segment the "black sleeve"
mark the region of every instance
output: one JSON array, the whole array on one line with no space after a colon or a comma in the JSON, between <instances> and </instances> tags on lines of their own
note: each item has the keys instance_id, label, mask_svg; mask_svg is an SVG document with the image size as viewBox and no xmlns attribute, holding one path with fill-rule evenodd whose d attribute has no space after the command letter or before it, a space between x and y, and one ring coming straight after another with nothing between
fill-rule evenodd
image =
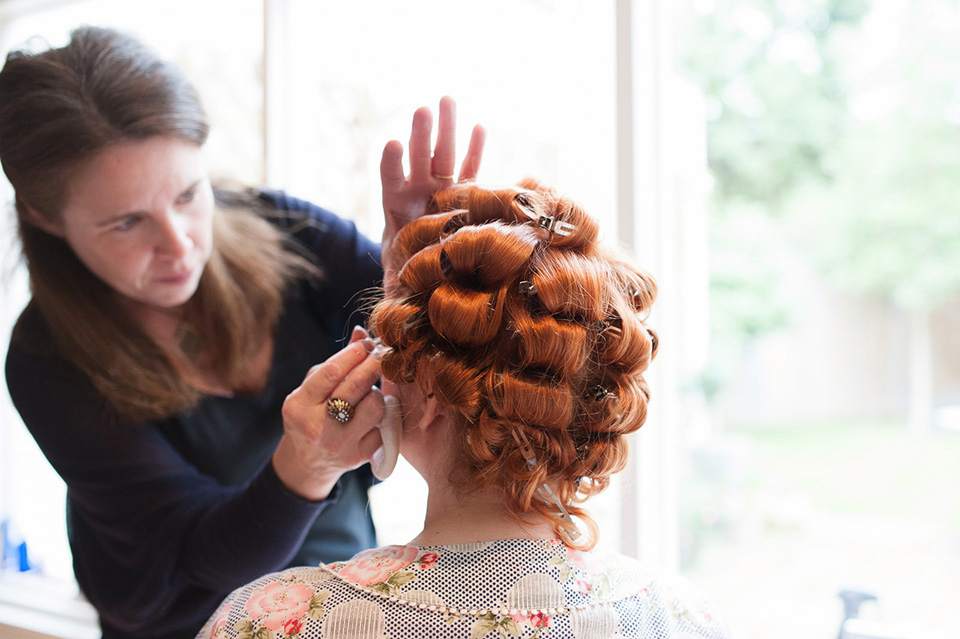
<instances>
[{"instance_id":1,"label":"black sleeve","mask_svg":"<svg viewBox=\"0 0 960 639\"><path fill-rule=\"evenodd\" d=\"M135 633L139 631L201 622L224 593L264 573L281 568L299 547L306 530L328 502L307 502L285 490L269 463L246 485L228 488L195 471L150 424L125 422L115 417L83 376L63 361L34 355L13 340L6 361L7 384L16 409L50 463L66 482L73 524L71 545L78 582L105 622L117 629ZM180 565L186 548L200 549L208 552L190 552L190 565ZM184 599L197 599L199 608L184 604Z\"/></svg>"}]
</instances>

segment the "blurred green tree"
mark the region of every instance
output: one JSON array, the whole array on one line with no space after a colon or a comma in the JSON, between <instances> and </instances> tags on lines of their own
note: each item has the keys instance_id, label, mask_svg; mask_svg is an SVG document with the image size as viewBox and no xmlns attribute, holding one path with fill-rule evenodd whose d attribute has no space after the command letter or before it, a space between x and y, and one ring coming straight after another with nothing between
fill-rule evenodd
<instances>
[{"instance_id":1,"label":"blurred green tree","mask_svg":"<svg viewBox=\"0 0 960 639\"><path fill-rule=\"evenodd\" d=\"M810 250L829 282L848 292L880 295L909 316L909 408L911 428L923 430L932 422L932 393L930 313L960 293L960 75L960 6L956 0L914 0L908 3L873 3L868 0L718 0L694 21L683 45L685 67L704 87L712 117L708 125L708 162L716 183L712 198L714 352L723 359L758 335L776 328L789 320L789 305L778 297L777 233L781 219L803 226ZM745 220L764 219L770 230L753 238L742 232Z\"/></svg>"},{"instance_id":2,"label":"blurred green tree","mask_svg":"<svg viewBox=\"0 0 960 639\"><path fill-rule=\"evenodd\" d=\"M852 123L832 151L828 163L832 179L827 184L802 190L793 203L794 217L804 223L810 244L829 280L844 290L880 295L905 312L908 318L909 423L912 430L923 431L933 422L931 313L960 294L960 77L956 74L960 64L960 5L954 0L914 0L895 14L896 36L883 42L882 58L864 61L849 76Z\"/></svg>"},{"instance_id":3,"label":"blurred green tree","mask_svg":"<svg viewBox=\"0 0 960 639\"><path fill-rule=\"evenodd\" d=\"M841 75L843 48L837 43L857 27L871 6L867 0L823 0L816 2L777 0L718 0L684 23L691 25L680 41L682 65L704 90L708 111L708 165L715 182L711 198L711 362L700 385L716 390L731 372L731 366L757 337L786 325L790 321L791 305L783 290L784 268L778 221L802 186L827 183L831 178L824 161L849 124L845 82Z\"/></svg>"}]
</instances>

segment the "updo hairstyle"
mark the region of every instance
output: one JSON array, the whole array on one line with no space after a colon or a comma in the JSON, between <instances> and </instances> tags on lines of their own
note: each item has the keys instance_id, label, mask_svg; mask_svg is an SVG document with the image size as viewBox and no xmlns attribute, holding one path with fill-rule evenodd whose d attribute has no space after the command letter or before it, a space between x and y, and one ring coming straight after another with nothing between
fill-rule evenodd
<instances>
[{"instance_id":1,"label":"updo hairstyle","mask_svg":"<svg viewBox=\"0 0 960 639\"><path fill-rule=\"evenodd\" d=\"M371 313L371 329L387 348L382 359L383 375L396 382L413 383L453 412L460 426L452 481L462 490L493 488L501 492L510 511L522 522L525 514L536 513L550 518L559 537L575 547L589 548L596 542L596 526L577 504L607 487L610 476L624 468L627 452L626 436L645 422L649 393L643 374L657 350L657 338L644 321L657 292L650 276L597 243L598 225L576 203L529 179L516 187L495 190L471 184L455 186L435 194L429 214L405 226L392 247L399 269L397 281ZM570 514L583 520L593 534L577 545L565 531L563 512L553 503L537 495L547 482Z\"/></svg>"}]
</instances>

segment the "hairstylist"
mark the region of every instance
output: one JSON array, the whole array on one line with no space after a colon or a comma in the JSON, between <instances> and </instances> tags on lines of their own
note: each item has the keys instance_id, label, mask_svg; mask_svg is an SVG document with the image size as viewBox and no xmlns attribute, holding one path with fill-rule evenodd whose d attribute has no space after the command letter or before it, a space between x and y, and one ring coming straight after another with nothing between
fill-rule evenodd
<instances>
[{"instance_id":1,"label":"hairstylist","mask_svg":"<svg viewBox=\"0 0 960 639\"><path fill-rule=\"evenodd\" d=\"M131 38L111 30L83 26L64 48L10 54L0 74L0 162L15 190L18 227L33 296L14 329L6 364L7 385L18 411L47 458L67 484L67 516L76 577L86 596L98 610L104 639L192 637L228 591L262 574L289 565L342 560L376 543L366 500L372 476L367 463L382 444L378 427L385 412L370 341L359 328L345 345L351 326L361 323L360 294L381 281L380 249L346 221L310 203L275 192L215 193L209 182L202 149L209 128L197 96L180 71ZM385 246L404 223L420 213L430 192L454 183L453 102L446 98L440 104L438 140L431 156L432 114L424 108L415 113L410 144L410 177L403 176L401 144L388 143L383 156ZM477 128L463 163L461 178L474 177L484 138Z\"/></svg>"}]
</instances>

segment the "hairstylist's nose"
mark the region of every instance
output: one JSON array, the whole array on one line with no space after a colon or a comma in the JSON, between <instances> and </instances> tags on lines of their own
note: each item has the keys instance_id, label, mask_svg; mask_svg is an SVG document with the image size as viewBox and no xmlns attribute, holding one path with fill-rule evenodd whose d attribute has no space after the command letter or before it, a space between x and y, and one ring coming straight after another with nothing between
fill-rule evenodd
<instances>
[{"instance_id":1,"label":"hairstylist's nose","mask_svg":"<svg viewBox=\"0 0 960 639\"><path fill-rule=\"evenodd\" d=\"M189 223L186 217L175 214L166 214L160 218L160 228L158 242L158 252L165 256L177 259L186 255L193 245L193 241L189 234Z\"/></svg>"}]
</instances>

